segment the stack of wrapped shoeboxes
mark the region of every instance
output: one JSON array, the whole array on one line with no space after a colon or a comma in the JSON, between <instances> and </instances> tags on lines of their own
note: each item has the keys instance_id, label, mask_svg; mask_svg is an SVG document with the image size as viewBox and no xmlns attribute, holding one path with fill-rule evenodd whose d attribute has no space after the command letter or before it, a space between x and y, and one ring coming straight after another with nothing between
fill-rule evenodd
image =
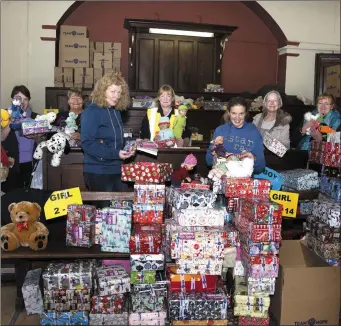
<instances>
[{"instance_id":1,"label":"stack of wrapped shoeboxes","mask_svg":"<svg viewBox=\"0 0 341 326\"><path fill-rule=\"evenodd\" d=\"M167 266L167 276L170 282L170 291L168 299L169 313L173 325L193 324L198 323L205 324L209 321L213 325L228 325L228 307L230 307L230 299L221 285L219 277L222 271L224 246L236 246L236 231L224 225L225 210L215 206L216 196L210 189L188 189L171 187L166 190L166 201L172 208L173 220L166 222L170 238L168 244L170 248L171 257L176 262Z\"/></svg>"},{"instance_id":2,"label":"stack of wrapped shoeboxes","mask_svg":"<svg viewBox=\"0 0 341 326\"><path fill-rule=\"evenodd\" d=\"M162 225L164 216L165 188L165 184L148 184L134 183L133 223L134 221L133 231L130 240L131 283L132 285L129 321L129 325L165 325L167 317L167 310L166 305L168 286L164 276L165 262L164 255L162 251Z\"/></svg>"}]
</instances>

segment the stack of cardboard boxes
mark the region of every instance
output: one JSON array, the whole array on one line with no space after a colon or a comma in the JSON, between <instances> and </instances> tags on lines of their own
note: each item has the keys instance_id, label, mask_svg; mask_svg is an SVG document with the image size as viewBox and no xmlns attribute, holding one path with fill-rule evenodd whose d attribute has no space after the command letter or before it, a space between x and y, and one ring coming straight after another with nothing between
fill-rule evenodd
<instances>
[{"instance_id":1,"label":"stack of cardboard boxes","mask_svg":"<svg viewBox=\"0 0 341 326\"><path fill-rule=\"evenodd\" d=\"M59 48L59 64L54 71L54 87L61 87L92 88L95 83L106 73L110 71L120 71L121 51L121 43L113 42L100 42L90 41L87 35L87 27L83 26L74 26L62 25L60 29Z\"/></svg>"}]
</instances>

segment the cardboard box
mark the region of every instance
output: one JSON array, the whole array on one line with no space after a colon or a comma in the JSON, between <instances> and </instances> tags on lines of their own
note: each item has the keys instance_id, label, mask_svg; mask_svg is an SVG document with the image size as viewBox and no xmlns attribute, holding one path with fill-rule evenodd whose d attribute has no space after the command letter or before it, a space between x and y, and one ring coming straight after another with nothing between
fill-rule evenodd
<instances>
[{"instance_id":1,"label":"cardboard box","mask_svg":"<svg viewBox=\"0 0 341 326\"><path fill-rule=\"evenodd\" d=\"M103 53L104 51L104 42L100 42L90 41L90 50L94 53Z\"/></svg>"},{"instance_id":2,"label":"cardboard box","mask_svg":"<svg viewBox=\"0 0 341 326\"><path fill-rule=\"evenodd\" d=\"M95 85L99 79L101 79L104 74L109 73L115 71L111 68L94 68L93 71L94 71L93 76L93 84Z\"/></svg>"},{"instance_id":3,"label":"cardboard box","mask_svg":"<svg viewBox=\"0 0 341 326\"><path fill-rule=\"evenodd\" d=\"M325 91L335 96L335 97L339 97L341 93L340 86L340 70L341 66L339 63L338 65L334 65L326 68L326 76L325 83L326 87Z\"/></svg>"},{"instance_id":4,"label":"cardboard box","mask_svg":"<svg viewBox=\"0 0 341 326\"><path fill-rule=\"evenodd\" d=\"M93 66L95 69L101 68L105 68L109 69L112 68L112 54L108 53L103 53L105 54L99 53L94 53L94 57Z\"/></svg>"},{"instance_id":5,"label":"cardboard box","mask_svg":"<svg viewBox=\"0 0 341 326\"><path fill-rule=\"evenodd\" d=\"M74 38L67 37L59 40L59 67L80 67L85 68L89 66L89 39L80 37Z\"/></svg>"},{"instance_id":6,"label":"cardboard box","mask_svg":"<svg viewBox=\"0 0 341 326\"><path fill-rule=\"evenodd\" d=\"M73 87L73 68L69 68L55 67L54 70L54 86L57 87Z\"/></svg>"},{"instance_id":7,"label":"cardboard box","mask_svg":"<svg viewBox=\"0 0 341 326\"><path fill-rule=\"evenodd\" d=\"M114 41L113 54L115 58L121 58L121 43L115 42Z\"/></svg>"},{"instance_id":8,"label":"cardboard box","mask_svg":"<svg viewBox=\"0 0 341 326\"><path fill-rule=\"evenodd\" d=\"M85 26L75 26L65 25L61 25L60 28L60 38L71 37L69 38L79 37L86 38L87 36L87 27Z\"/></svg>"},{"instance_id":9,"label":"cardboard box","mask_svg":"<svg viewBox=\"0 0 341 326\"><path fill-rule=\"evenodd\" d=\"M282 244L279 255L280 259L280 267L278 279L276 281L276 287L275 294L271 301L270 312L277 321L277 325L307 325L314 321L312 325L339 325L340 299L340 267L331 267L311 250L307 248L304 242L292 240L284 240Z\"/></svg>"},{"instance_id":10,"label":"cardboard box","mask_svg":"<svg viewBox=\"0 0 341 326\"><path fill-rule=\"evenodd\" d=\"M121 71L121 59L119 58L114 58L113 56L113 69L116 73L116 71Z\"/></svg>"},{"instance_id":11,"label":"cardboard box","mask_svg":"<svg viewBox=\"0 0 341 326\"><path fill-rule=\"evenodd\" d=\"M104 42L104 53L112 53L114 58L121 58L121 43L115 42Z\"/></svg>"},{"instance_id":12,"label":"cardboard box","mask_svg":"<svg viewBox=\"0 0 341 326\"><path fill-rule=\"evenodd\" d=\"M94 76L94 69L92 68L74 68L74 84L84 84L91 85L93 84Z\"/></svg>"}]
</instances>

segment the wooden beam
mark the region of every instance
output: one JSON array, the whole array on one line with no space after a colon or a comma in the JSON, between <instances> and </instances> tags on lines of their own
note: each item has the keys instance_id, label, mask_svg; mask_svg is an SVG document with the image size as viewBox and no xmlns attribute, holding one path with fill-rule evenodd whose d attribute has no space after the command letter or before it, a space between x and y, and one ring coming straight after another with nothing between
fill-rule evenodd
<instances>
[{"instance_id":1,"label":"wooden beam","mask_svg":"<svg viewBox=\"0 0 341 326\"><path fill-rule=\"evenodd\" d=\"M55 25L42 25L42 29L55 30L57 29L57 26Z\"/></svg>"},{"instance_id":2,"label":"wooden beam","mask_svg":"<svg viewBox=\"0 0 341 326\"><path fill-rule=\"evenodd\" d=\"M54 37L41 37L39 38L43 41L56 41L56 38Z\"/></svg>"}]
</instances>

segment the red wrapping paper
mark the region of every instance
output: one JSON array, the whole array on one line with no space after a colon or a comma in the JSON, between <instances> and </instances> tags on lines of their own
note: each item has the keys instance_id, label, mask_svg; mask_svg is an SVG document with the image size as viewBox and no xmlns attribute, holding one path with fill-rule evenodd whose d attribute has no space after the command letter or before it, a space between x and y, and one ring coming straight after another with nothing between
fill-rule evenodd
<instances>
[{"instance_id":1,"label":"red wrapping paper","mask_svg":"<svg viewBox=\"0 0 341 326\"><path fill-rule=\"evenodd\" d=\"M161 252L162 238L162 229L160 224L147 225L135 224L133 228L132 234L130 238L129 245L131 255L132 254L158 254Z\"/></svg>"},{"instance_id":2,"label":"red wrapping paper","mask_svg":"<svg viewBox=\"0 0 341 326\"><path fill-rule=\"evenodd\" d=\"M274 255L266 255L268 256L260 255L251 255L246 251L244 247L241 247L241 255L245 260L249 261L251 265L261 265L265 264L266 265L274 264L275 265L279 265L279 260L278 256Z\"/></svg>"},{"instance_id":3,"label":"red wrapping paper","mask_svg":"<svg viewBox=\"0 0 341 326\"><path fill-rule=\"evenodd\" d=\"M181 183L181 188L188 189L210 189L210 185L203 184L199 183Z\"/></svg>"},{"instance_id":4,"label":"red wrapping paper","mask_svg":"<svg viewBox=\"0 0 341 326\"><path fill-rule=\"evenodd\" d=\"M163 222L163 210L164 209L160 210L155 209L145 210L141 207L141 209L139 210L134 210L133 213L133 221L134 223L143 224L154 224L154 223L158 224L162 224Z\"/></svg>"},{"instance_id":5,"label":"red wrapping paper","mask_svg":"<svg viewBox=\"0 0 341 326\"><path fill-rule=\"evenodd\" d=\"M244 178L223 178L223 182L225 189L225 197L247 197L254 196L264 198L268 198L270 193L271 183L269 180L260 179Z\"/></svg>"},{"instance_id":6,"label":"red wrapping paper","mask_svg":"<svg viewBox=\"0 0 341 326\"><path fill-rule=\"evenodd\" d=\"M270 319L269 317L263 318L250 317L244 316L240 316L238 321L238 325L250 326L267 325L269 326L270 324Z\"/></svg>"}]
</instances>

